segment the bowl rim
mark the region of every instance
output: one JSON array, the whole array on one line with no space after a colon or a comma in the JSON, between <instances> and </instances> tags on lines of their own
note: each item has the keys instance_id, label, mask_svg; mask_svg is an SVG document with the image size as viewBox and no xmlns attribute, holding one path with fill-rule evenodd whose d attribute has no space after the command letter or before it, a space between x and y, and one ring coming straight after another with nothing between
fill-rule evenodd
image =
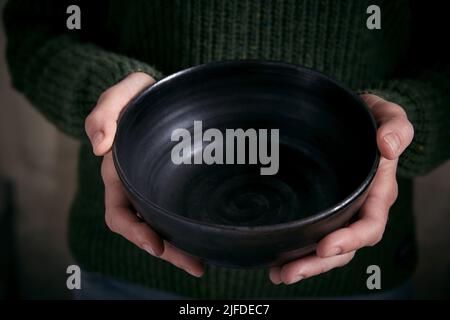
<instances>
[{"instance_id":1,"label":"bowl rim","mask_svg":"<svg viewBox=\"0 0 450 320\"><path fill-rule=\"evenodd\" d=\"M271 232L279 230L284 230L296 228L316 223L344 210L348 206L368 189L376 174L380 160L380 153L378 147L376 148L375 157L369 172L360 185L352 192L342 200L328 208L300 219L276 224L250 226L228 225L202 221L186 217L166 209L162 207L145 197L130 184L122 167L118 159L118 155L117 145L114 138L112 150L113 159L118 175L127 191L151 208L180 222L203 227L204 228L224 231L250 233ZM161 79L142 91L132 99L128 103L124 110L120 115L117 123L116 136L124 125L122 119L133 110L133 106L136 106L138 101L151 92L171 81L189 74L201 71L205 69L240 65L257 66L271 66L289 68L321 78L329 82L345 92L359 103L369 117L376 136L377 126L375 120L366 103L352 90L340 82L331 77L313 69L284 61L256 59L241 59L237 60L228 60L211 62L197 65L181 70Z\"/></svg>"}]
</instances>

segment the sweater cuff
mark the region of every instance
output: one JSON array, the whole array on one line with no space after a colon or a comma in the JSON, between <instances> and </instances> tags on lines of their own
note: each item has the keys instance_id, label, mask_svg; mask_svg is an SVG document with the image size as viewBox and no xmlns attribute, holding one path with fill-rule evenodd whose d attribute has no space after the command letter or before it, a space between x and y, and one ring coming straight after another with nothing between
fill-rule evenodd
<instances>
[{"instance_id":1,"label":"sweater cuff","mask_svg":"<svg viewBox=\"0 0 450 320\"><path fill-rule=\"evenodd\" d=\"M98 99L103 92L112 86L116 84L125 78L130 74L136 72L143 72L158 80L162 78L161 73L151 66L143 62L124 56L114 53L105 51L94 46L89 45L89 49L85 48L84 49L91 60L90 65L87 69L85 81L79 81L77 91L81 104L89 109L82 111L84 115L90 112L95 105Z\"/></svg>"},{"instance_id":2,"label":"sweater cuff","mask_svg":"<svg viewBox=\"0 0 450 320\"><path fill-rule=\"evenodd\" d=\"M84 48L83 54L86 54L91 61L89 62L90 66L86 68L85 77L79 81L74 82L77 86L74 91L75 104L81 107L76 109L80 113L71 119L75 122L81 121L83 123L80 127L84 128L84 121L86 117L92 110L95 106L100 95L106 90L119 82L125 78L130 74L136 72L143 72L158 80L162 78L162 74L151 66L143 62L98 48L94 46L88 45L90 49ZM78 123L69 124L64 127L66 132L73 128L74 132L67 132L77 137L80 126ZM83 131L81 138L88 142L88 140Z\"/></svg>"},{"instance_id":3,"label":"sweater cuff","mask_svg":"<svg viewBox=\"0 0 450 320\"><path fill-rule=\"evenodd\" d=\"M448 146L448 141L450 141L450 133L446 126L450 123L449 118L450 113L446 111L445 104L446 104L438 90L423 82L410 79L394 80L381 83L370 89L363 91L377 95L388 101L393 102L399 105L406 111L409 121L413 124L414 130L414 138L412 142L400 157L398 167L398 175L405 177L413 177L425 174L448 158L450 154Z\"/></svg>"}]
</instances>

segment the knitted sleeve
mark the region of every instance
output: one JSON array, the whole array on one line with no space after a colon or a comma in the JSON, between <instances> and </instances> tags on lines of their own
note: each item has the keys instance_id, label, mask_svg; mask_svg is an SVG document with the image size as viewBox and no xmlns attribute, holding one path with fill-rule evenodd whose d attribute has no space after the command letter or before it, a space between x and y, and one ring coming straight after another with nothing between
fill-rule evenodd
<instances>
[{"instance_id":1,"label":"knitted sleeve","mask_svg":"<svg viewBox=\"0 0 450 320\"><path fill-rule=\"evenodd\" d=\"M7 36L7 58L13 86L25 95L34 106L48 119L64 132L78 138L84 138L84 119L95 105L98 98L103 91L133 72L145 72L155 77L159 76L158 72L152 67L144 63L122 55L107 51L96 45L82 40L80 30L69 30L66 26L66 21L69 16L66 12L68 5L66 1L32 0L10 0L6 5L3 13L5 29ZM87 10L85 6L97 1L83 2L81 20L83 29L84 16L86 12L94 14L95 10Z\"/></svg>"},{"instance_id":2,"label":"knitted sleeve","mask_svg":"<svg viewBox=\"0 0 450 320\"><path fill-rule=\"evenodd\" d=\"M439 7L418 1L413 1L412 22L412 37L411 45L408 55L404 57L405 63L403 74L393 79L375 84L367 90L399 105L404 108L415 129L415 136L413 142L400 158L398 170L399 175L409 177L425 174L446 160L450 158L450 51L441 36L442 32L448 29L445 25L447 23L444 15L446 11Z\"/></svg>"}]
</instances>

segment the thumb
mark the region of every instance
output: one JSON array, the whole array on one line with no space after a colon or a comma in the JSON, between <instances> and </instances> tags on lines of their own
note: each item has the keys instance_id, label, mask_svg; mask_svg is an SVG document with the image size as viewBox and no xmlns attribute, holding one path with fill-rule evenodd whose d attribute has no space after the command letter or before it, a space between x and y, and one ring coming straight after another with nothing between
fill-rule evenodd
<instances>
[{"instance_id":1,"label":"thumb","mask_svg":"<svg viewBox=\"0 0 450 320\"><path fill-rule=\"evenodd\" d=\"M362 97L366 102L371 110L379 127L377 131L377 144L382 156L390 160L393 160L399 157L412 141L414 134L414 130L412 125L408 119L405 111L399 105L385 100L375 95L363 95Z\"/></svg>"},{"instance_id":2,"label":"thumb","mask_svg":"<svg viewBox=\"0 0 450 320\"><path fill-rule=\"evenodd\" d=\"M97 104L85 120L85 130L93 147L93 151L95 155L100 156L105 154L111 149L115 135L119 116L130 100L144 89L156 82L151 76L141 72L137 72L131 74L115 85L104 91L98 100Z\"/></svg>"}]
</instances>

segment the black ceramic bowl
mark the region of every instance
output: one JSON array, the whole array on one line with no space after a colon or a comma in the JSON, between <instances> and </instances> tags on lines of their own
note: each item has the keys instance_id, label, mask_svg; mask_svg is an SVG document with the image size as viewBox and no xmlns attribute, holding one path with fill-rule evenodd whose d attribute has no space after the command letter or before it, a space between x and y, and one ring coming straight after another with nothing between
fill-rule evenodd
<instances>
[{"instance_id":1,"label":"black ceramic bowl","mask_svg":"<svg viewBox=\"0 0 450 320\"><path fill-rule=\"evenodd\" d=\"M378 166L379 156L376 144L376 125L367 107L360 98L337 82L315 71L285 63L266 61L230 61L201 65L179 72L160 81L134 99L120 118L113 151L116 168L134 207L159 234L176 246L211 263L232 266L253 267L281 263L311 253L318 240L334 230L347 224L361 206ZM279 129L279 171L274 175L260 175L261 164L174 164L170 154L178 141L171 141L173 130L184 128L192 133L194 121L202 121L203 132L209 128L216 128L225 134L225 129ZM205 142L190 150L201 153L209 143Z\"/></svg>"}]
</instances>

